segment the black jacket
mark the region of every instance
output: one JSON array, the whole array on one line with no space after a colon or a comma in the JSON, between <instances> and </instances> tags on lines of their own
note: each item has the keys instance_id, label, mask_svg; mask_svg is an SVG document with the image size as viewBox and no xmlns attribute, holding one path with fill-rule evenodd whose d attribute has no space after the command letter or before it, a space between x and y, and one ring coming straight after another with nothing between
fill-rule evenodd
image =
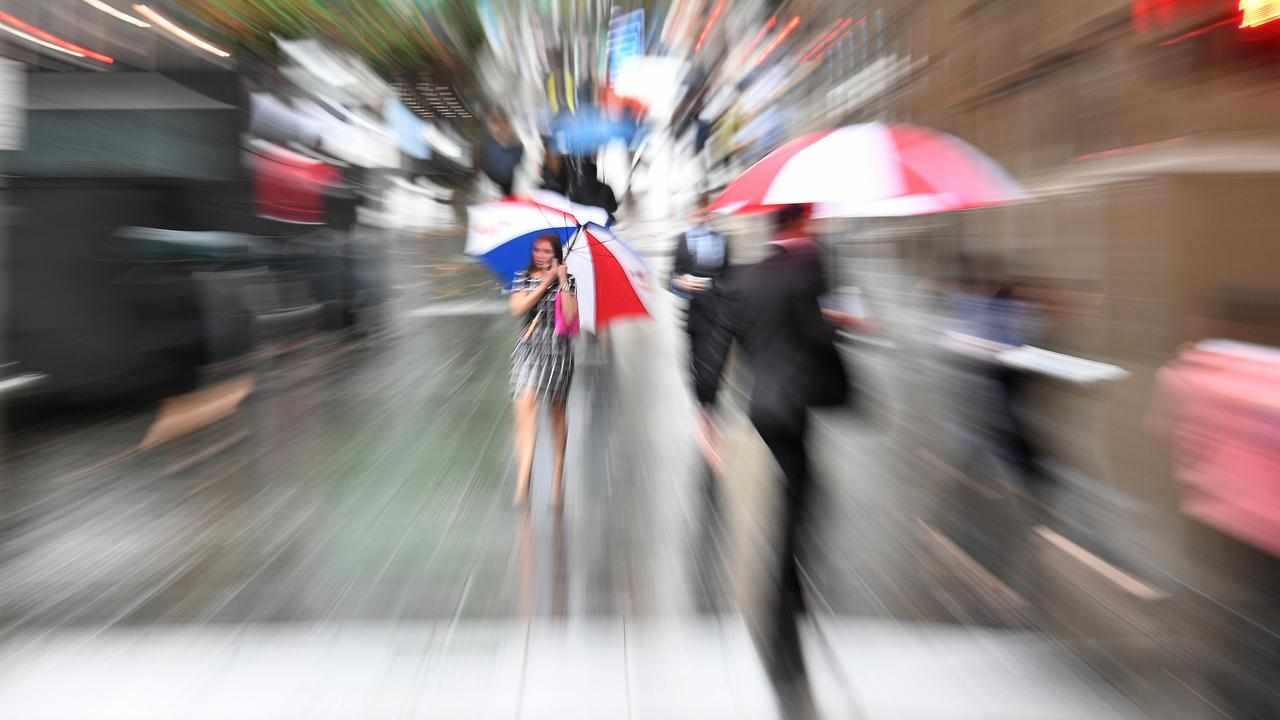
<instances>
[{"instance_id":1,"label":"black jacket","mask_svg":"<svg viewBox=\"0 0 1280 720\"><path fill-rule=\"evenodd\" d=\"M849 382L835 344L837 329L822 315L820 299L829 291L820 247L812 239L774 245L770 255L760 262L736 274L733 291L733 333L742 346L754 379L749 408L753 421L785 424L799 422L808 408L840 404L848 398Z\"/></svg>"},{"instance_id":2,"label":"black jacket","mask_svg":"<svg viewBox=\"0 0 1280 720\"><path fill-rule=\"evenodd\" d=\"M594 177L580 179L569 187L569 198L574 202L581 204L602 208L611 215L616 212L619 206L615 194L610 186Z\"/></svg>"}]
</instances>

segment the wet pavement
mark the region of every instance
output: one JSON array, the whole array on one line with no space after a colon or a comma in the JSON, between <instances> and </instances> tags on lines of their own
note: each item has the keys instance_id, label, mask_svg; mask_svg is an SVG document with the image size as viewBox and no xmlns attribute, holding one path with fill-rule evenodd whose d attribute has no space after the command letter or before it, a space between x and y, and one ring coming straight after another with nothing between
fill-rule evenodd
<instances>
[{"instance_id":1,"label":"wet pavement","mask_svg":"<svg viewBox=\"0 0 1280 720\"><path fill-rule=\"evenodd\" d=\"M0 518L0 716L30 718L139 717L600 717L775 717L771 695L748 636L768 553L775 484L770 457L737 411L739 385L725 415L730 471L716 479L699 462L692 438L692 403L685 389L677 307L662 296L652 321L617 327L606 350L583 341L571 402L566 508L559 517L548 508L549 457L537 457L532 511L512 511L511 412L507 373L514 326L486 273L462 257L457 237L391 238L397 292L370 338L321 340L254 363L255 390L232 417L153 449L139 449L155 413L137 413L34 429L8 438ZM860 369L875 381L878 409L862 417L822 417L814 436L823 488L806 580L815 603L807 644L820 704L828 717L909 718L1121 718L1142 716L1132 701L1065 644L1040 631L1027 591L984 566L993 528L1028 528L1019 506L982 492L943 493L914 441L921 431L908 410L888 410L912 380L887 350L863 352ZM661 267L663 231L635 240ZM973 524L974 513L1008 512L1007 524Z\"/></svg>"}]
</instances>

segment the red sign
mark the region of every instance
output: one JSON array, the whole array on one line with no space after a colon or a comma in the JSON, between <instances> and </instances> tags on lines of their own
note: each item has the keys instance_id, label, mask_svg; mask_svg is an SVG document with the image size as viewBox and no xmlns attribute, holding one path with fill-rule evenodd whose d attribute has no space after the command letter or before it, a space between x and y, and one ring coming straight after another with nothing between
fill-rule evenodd
<instances>
[{"instance_id":1,"label":"red sign","mask_svg":"<svg viewBox=\"0 0 1280 720\"><path fill-rule=\"evenodd\" d=\"M1132 0L1132 16L1135 29L1141 32L1152 30L1158 30L1174 25L1179 25L1198 19L1206 19L1215 14L1235 11L1236 0Z\"/></svg>"},{"instance_id":2,"label":"red sign","mask_svg":"<svg viewBox=\"0 0 1280 720\"><path fill-rule=\"evenodd\" d=\"M1195 25L1197 21L1224 25L1234 24L1242 28L1256 28L1280 19L1280 0L1132 0L1132 19L1134 27L1138 32L1157 31L1176 26Z\"/></svg>"}]
</instances>

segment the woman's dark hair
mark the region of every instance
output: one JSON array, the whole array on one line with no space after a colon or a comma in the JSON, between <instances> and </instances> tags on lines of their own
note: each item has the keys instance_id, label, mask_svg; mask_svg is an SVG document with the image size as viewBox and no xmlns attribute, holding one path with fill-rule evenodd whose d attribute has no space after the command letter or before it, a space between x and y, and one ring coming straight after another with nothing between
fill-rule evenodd
<instances>
[{"instance_id":1,"label":"woman's dark hair","mask_svg":"<svg viewBox=\"0 0 1280 720\"><path fill-rule=\"evenodd\" d=\"M537 245L544 240L550 242L557 263L563 264L563 249L561 240L558 235L548 234L539 237L535 239L531 248L531 253L530 262L526 272L531 274L537 270L536 265L533 259L533 250L536 249Z\"/></svg>"}]
</instances>

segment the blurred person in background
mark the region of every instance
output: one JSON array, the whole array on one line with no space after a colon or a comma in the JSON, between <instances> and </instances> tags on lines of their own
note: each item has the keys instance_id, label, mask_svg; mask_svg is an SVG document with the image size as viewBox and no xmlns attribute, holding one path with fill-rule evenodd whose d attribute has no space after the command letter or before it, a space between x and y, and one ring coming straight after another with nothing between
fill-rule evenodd
<instances>
[{"instance_id":1,"label":"blurred person in background","mask_svg":"<svg viewBox=\"0 0 1280 720\"><path fill-rule=\"evenodd\" d=\"M576 284L565 266L562 246L557 235L547 235L535 240L529 267L516 275L511 287L510 309L513 316L522 318L520 338L513 353L512 382L515 401L515 447L517 458L517 485L513 501L515 507L527 507L529 497L537 427L537 416L540 405L548 407L551 416L554 457L552 504L557 510L563 506L563 474L567 435L566 405L574 372L574 357L571 337L557 333L557 313L563 313L563 323L572 324L577 316Z\"/></svg>"},{"instance_id":2,"label":"blurred person in background","mask_svg":"<svg viewBox=\"0 0 1280 720\"><path fill-rule=\"evenodd\" d=\"M570 175L569 199L576 203L597 207L605 210L609 214L608 225L612 226L616 221L614 214L619 206L613 189L599 178L599 171L596 161L588 158L576 163L576 171Z\"/></svg>"},{"instance_id":3,"label":"blurred person in background","mask_svg":"<svg viewBox=\"0 0 1280 720\"><path fill-rule=\"evenodd\" d=\"M725 314L725 300L722 284L730 269L730 252L727 238L711 229L708 208L710 198L703 196L694 212L693 224L677 243L670 287L674 293L687 300L686 322L689 350L689 369L699 413L698 440L699 446L709 466L717 472L721 469L718 433L714 417L716 402L732 340L729 334Z\"/></svg>"},{"instance_id":4,"label":"blurred person in background","mask_svg":"<svg viewBox=\"0 0 1280 720\"><path fill-rule=\"evenodd\" d=\"M1032 379L1031 372L1001 364L995 370L995 379L1000 390L999 412L1006 430L1005 446L1027 489L1035 494L1044 486L1047 476L1028 425L1024 419L1029 401L1027 390ZM1044 312L1025 287L1001 272L996 278L991 339L1013 348L1037 342L1043 331Z\"/></svg>"},{"instance_id":5,"label":"blurred person in background","mask_svg":"<svg viewBox=\"0 0 1280 720\"><path fill-rule=\"evenodd\" d=\"M547 137L544 141L544 155L539 184L540 189L562 195L567 197L570 185L569 169L564 157L554 150L551 138Z\"/></svg>"},{"instance_id":6,"label":"blurred person in background","mask_svg":"<svg viewBox=\"0 0 1280 720\"><path fill-rule=\"evenodd\" d=\"M975 359L977 372L991 382L996 392L993 405L988 411L987 430L1018 473L1025 489L1034 493L1043 487L1046 476L1024 418L1029 372L1008 366L999 360L999 353L1034 342L1042 330L1043 314L1029 295L1009 278L1000 259L992 256L984 258L961 257L960 262L960 287L952 301L955 348Z\"/></svg>"},{"instance_id":7,"label":"blurred person in background","mask_svg":"<svg viewBox=\"0 0 1280 720\"><path fill-rule=\"evenodd\" d=\"M953 387L956 416L969 428L960 433L962 441L956 467L965 476L992 486L996 496L1013 502L987 506L988 511L972 518L991 532L1000 532L1005 540L991 547L985 561L987 567L1033 604L1030 610L1036 611L1043 596L1044 571L1030 534L1036 526L1050 522L1048 513L1053 489L1024 419L1032 373L1006 364L1001 354L1034 341L1040 327L1038 305L1024 298L1027 293L1008 278L999 257L960 257L958 282L951 299L951 328L946 341L960 375ZM1011 476L1012 484L1001 480Z\"/></svg>"},{"instance_id":8,"label":"blurred person in background","mask_svg":"<svg viewBox=\"0 0 1280 720\"><path fill-rule=\"evenodd\" d=\"M806 611L799 573L804 547L801 539L807 536L814 480L807 448L810 408L841 406L849 402L852 389L836 344L837 326L858 327L857 318L837 310L824 310L821 303L829 291L821 248L809 230L809 206L787 206L774 216L775 235L766 258L734 275L732 334L741 344L754 381L749 402L749 418L777 462L784 477L784 498L776 584L768 588L764 624L754 635L785 718L816 718L798 631L798 617Z\"/></svg>"},{"instance_id":9,"label":"blurred person in background","mask_svg":"<svg viewBox=\"0 0 1280 720\"><path fill-rule=\"evenodd\" d=\"M490 136L485 146L482 164L484 172L499 187L504 198L513 195L515 174L524 156L524 149L515 133L507 116L501 113L494 113L488 118L487 125Z\"/></svg>"}]
</instances>

